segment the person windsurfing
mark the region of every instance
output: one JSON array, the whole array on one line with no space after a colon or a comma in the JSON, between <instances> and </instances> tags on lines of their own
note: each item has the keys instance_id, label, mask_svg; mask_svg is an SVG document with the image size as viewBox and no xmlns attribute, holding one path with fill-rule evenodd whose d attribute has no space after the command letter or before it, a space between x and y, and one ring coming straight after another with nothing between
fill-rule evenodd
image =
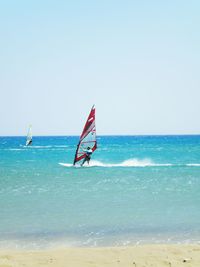
<instances>
[{"instance_id":1,"label":"person windsurfing","mask_svg":"<svg viewBox=\"0 0 200 267\"><path fill-rule=\"evenodd\" d=\"M28 130L26 142L26 146L28 146L32 144L32 126L30 125Z\"/></svg>"},{"instance_id":2,"label":"person windsurfing","mask_svg":"<svg viewBox=\"0 0 200 267\"><path fill-rule=\"evenodd\" d=\"M82 132L81 136L80 136L76 151L75 153L73 165L75 166L80 160L81 167L87 160L88 164L89 164L91 157L91 156L93 153L97 148L96 130L95 119L95 107L93 106L90 112Z\"/></svg>"},{"instance_id":3,"label":"person windsurfing","mask_svg":"<svg viewBox=\"0 0 200 267\"><path fill-rule=\"evenodd\" d=\"M82 167L86 161L87 162L89 166L90 159L91 161L91 156L93 152L91 148L89 147L86 148L88 149L83 149L83 150L85 153L85 157L81 165Z\"/></svg>"},{"instance_id":4,"label":"person windsurfing","mask_svg":"<svg viewBox=\"0 0 200 267\"><path fill-rule=\"evenodd\" d=\"M32 144L32 139L30 140L28 140L26 146L28 146Z\"/></svg>"}]
</instances>

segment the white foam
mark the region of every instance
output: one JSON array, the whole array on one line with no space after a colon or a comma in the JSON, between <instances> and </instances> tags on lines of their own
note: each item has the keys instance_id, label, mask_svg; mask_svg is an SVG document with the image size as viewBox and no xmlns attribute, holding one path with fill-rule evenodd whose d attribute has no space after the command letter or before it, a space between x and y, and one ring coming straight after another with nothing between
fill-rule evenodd
<instances>
[{"instance_id":1,"label":"white foam","mask_svg":"<svg viewBox=\"0 0 200 267\"><path fill-rule=\"evenodd\" d=\"M52 148L54 146L49 145L45 146L41 146L37 145L39 146L34 145L36 146L32 145L28 147L31 148Z\"/></svg>"},{"instance_id":2,"label":"white foam","mask_svg":"<svg viewBox=\"0 0 200 267\"><path fill-rule=\"evenodd\" d=\"M100 161L95 160L91 160L89 166L87 163L82 167L141 167L158 166L172 166L172 164L167 164L169 163L163 164L157 164L152 161L153 160L147 159L141 159L132 158L134 159L129 159L124 161L120 163L104 163ZM58 163L61 165L65 167L72 167L73 165L74 164L64 163ZM80 165L76 165L76 167L80 167Z\"/></svg>"},{"instance_id":3,"label":"white foam","mask_svg":"<svg viewBox=\"0 0 200 267\"><path fill-rule=\"evenodd\" d=\"M155 164L149 159L137 160L139 159L129 159L127 160L126 160L120 163L103 163L99 161L91 160L90 165L91 166L108 167L142 167L151 166Z\"/></svg>"},{"instance_id":4,"label":"white foam","mask_svg":"<svg viewBox=\"0 0 200 267\"><path fill-rule=\"evenodd\" d=\"M200 166L200 163L192 163L190 164L186 164L186 166Z\"/></svg>"},{"instance_id":5,"label":"white foam","mask_svg":"<svg viewBox=\"0 0 200 267\"><path fill-rule=\"evenodd\" d=\"M72 167L73 165L74 164L66 163L59 163L59 165L66 167Z\"/></svg>"},{"instance_id":6,"label":"white foam","mask_svg":"<svg viewBox=\"0 0 200 267\"><path fill-rule=\"evenodd\" d=\"M10 149L6 149L4 150L16 151L20 151L24 149L12 148L8 148Z\"/></svg>"},{"instance_id":7,"label":"white foam","mask_svg":"<svg viewBox=\"0 0 200 267\"><path fill-rule=\"evenodd\" d=\"M160 167L179 166L189 166L200 167L200 163L194 163L182 165L178 164L164 163L155 163L150 159L142 159L132 158L134 159L129 159L119 163L104 163L100 161L95 160L91 160L89 166L87 163L82 167L108 167L106 168L111 167ZM65 167L72 167L75 165L68 163L58 163L61 165ZM80 167L80 165L76 165L75 167Z\"/></svg>"}]
</instances>

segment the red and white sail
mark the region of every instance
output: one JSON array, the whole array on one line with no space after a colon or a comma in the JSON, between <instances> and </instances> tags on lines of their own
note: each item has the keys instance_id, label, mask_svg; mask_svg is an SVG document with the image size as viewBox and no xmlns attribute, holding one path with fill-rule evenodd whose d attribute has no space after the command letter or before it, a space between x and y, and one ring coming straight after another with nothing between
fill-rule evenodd
<instances>
[{"instance_id":1,"label":"red and white sail","mask_svg":"<svg viewBox=\"0 0 200 267\"><path fill-rule=\"evenodd\" d=\"M93 106L91 110L87 120L84 127L83 131L80 137L79 144L78 142L77 149L75 155L74 161L74 165L79 161L83 160L85 158L85 154L87 153L83 152L89 147L91 148L93 152L97 149L96 133L95 116L95 107Z\"/></svg>"}]
</instances>

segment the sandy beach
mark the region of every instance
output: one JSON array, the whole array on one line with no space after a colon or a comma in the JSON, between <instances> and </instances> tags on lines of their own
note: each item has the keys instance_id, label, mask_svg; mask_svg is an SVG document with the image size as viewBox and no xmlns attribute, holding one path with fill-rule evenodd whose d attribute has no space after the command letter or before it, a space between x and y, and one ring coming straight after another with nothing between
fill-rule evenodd
<instances>
[{"instance_id":1,"label":"sandy beach","mask_svg":"<svg viewBox=\"0 0 200 267\"><path fill-rule=\"evenodd\" d=\"M129 267L127 266L148 267L146 266L157 267L167 266L174 267L185 266L200 267L200 245L138 245L140 246L126 247L112 247L90 248L72 248L49 250L38 251L0 250L0 267L20 267L24 266L31 267L41 266L64 267L68 266L73 267L85 267L94 266L99 267L108 266L112 267L117 266Z\"/></svg>"}]
</instances>

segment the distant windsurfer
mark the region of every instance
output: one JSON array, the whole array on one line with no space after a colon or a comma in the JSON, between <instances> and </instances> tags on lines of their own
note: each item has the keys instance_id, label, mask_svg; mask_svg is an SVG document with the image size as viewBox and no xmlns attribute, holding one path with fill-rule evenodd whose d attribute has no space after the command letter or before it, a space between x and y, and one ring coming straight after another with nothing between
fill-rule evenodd
<instances>
[{"instance_id":1,"label":"distant windsurfer","mask_svg":"<svg viewBox=\"0 0 200 267\"><path fill-rule=\"evenodd\" d=\"M27 146L31 145L32 144L32 140L29 140L27 144Z\"/></svg>"},{"instance_id":2,"label":"distant windsurfer","mask_svg":"<svg viewBox=\"0 0 200 267\"><path fill-rule=\"evenodd\" d=\"M89 147L86 148L88 149L83 149L83 150L85 153L85 157L81 165L82 167L86 161L88 163L88 166L91 158L91 156L93 152L91 148Z\"/></svg>"},{"instance_id":3,"label":"distant windsurfer","mask_svg":"<svg viewBox=\"0 0 200 267\"><path fill-rule=\"evenodd\" d=\"M26 142L26 146L28 146L32 144L32 126L30 125L28 130Z\"/></svg>"}]
</instances>

